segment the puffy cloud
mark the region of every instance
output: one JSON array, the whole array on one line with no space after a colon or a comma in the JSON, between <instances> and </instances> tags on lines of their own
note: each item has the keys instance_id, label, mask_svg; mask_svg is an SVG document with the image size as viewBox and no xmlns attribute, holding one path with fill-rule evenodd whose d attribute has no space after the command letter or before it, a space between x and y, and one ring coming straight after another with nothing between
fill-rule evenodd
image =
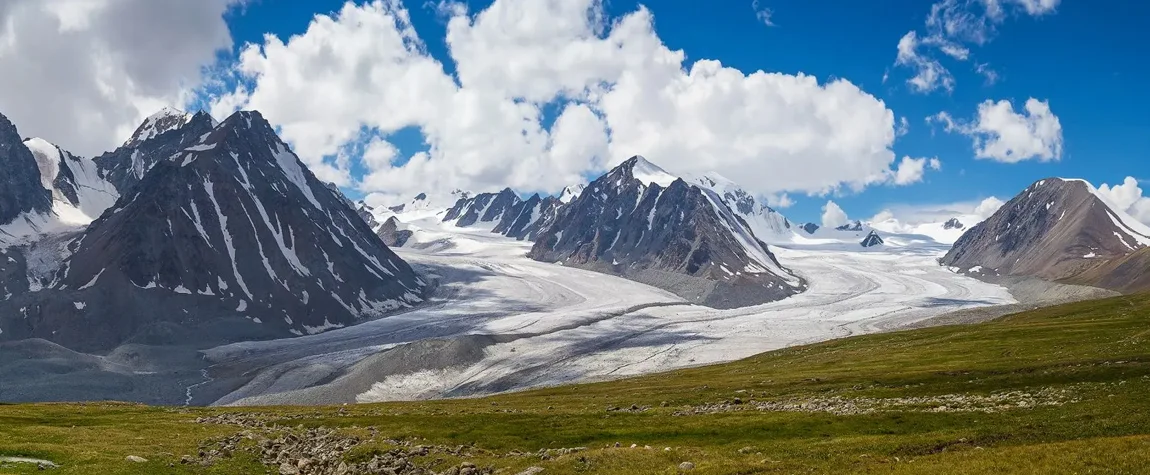
<instances>
[{"instance_id":1,"label":"puffy cloud","mask_svg":"<svg viewBox=\"0 0 1150 475\"><path fill-rule=\"evenodd\" d=\"M896 64L913 70L914 74L907 82L914 92L927 93L940 89L952 93L954 86L954 78L950 71L936 59L935 50L957 61L967 61L973 55L968 45L981 46L991 41L997 34L997 29L1005 20L1007 11L1017 11L1030 16L1040 16L1054 13L1061 0L940 0L932 5L925 23L925 36L913 30L899 40ZM999 76L985 64L975 63L975 71L985 77L988 85L995 83Z\"/></svg>"},{"instance_id":2,"label":"puffy cloud","mask_svg":"<svg viewBox=\"0 0 1150 475\"><path fill-rule=\"evenodd\" d=\"M232 40L223 15L236 0L6 0L0 3L0 87L0 112L8 116L24 135L44 137L76 153L89 156L111 149L127 138L142 119L166 105L182 106L191 97L190 91L200 85L202 68L215 62L215 52L232 47Z\"/></svg>"},{"instance_id":3,"label":"puffy cloud","mask_svg":"<svg viewBox=\"0 0 1150 475\"><path fill-rule=\"evenodd\" d=\"M1005 205L1004 201L995 197L990 197L981 201L974 209L974 214L984 219L988 218L998 211L1001 207Z\"/></svg>"},{"instance_id":4,"label":"puffy cloud","mask_svg":"<svg viewBox=\"0 0 1150 475\"><path fill-rule=\"evenodd\" d=\"M643 154L673 172L701 173L713 170L725 176L734 176L761 194L787 191L821 193L846 185L856 190L885 181L894 156L890 148L895 136L893 113L883 103L843 79L820 85L814 77L758 72L747 75L714 61L700 60L686 73L677 70L624 75L599 102L612 133L611 157L614 162L635 154Z\"/></svg>"},{"instance_id":5,"label":"puffy cloud","mask_svg":"<svg viewBox=\"0 0 1150 475\"><path fill-rule=\"evenodd\" d=\"M1144 196L1138 180L1133 177L1126 177L1123 184L1111 186L1104 183L1097 190L1114 206L1126 212L1143 223L1150 224L1150 198Z\"/></svg>"},{"instance_id":6,"label":"puffy cloud","mask_svg":"<svg viewBox=\"0 0 1150 475\"><path fill-rule=\"evenodd\" d=\"M977 118L971 124L957 121L945 111L928 118L928 122L942 123L947 131L967 135L973 139L976 157L1008 163L1015 163L1027 160L1052 161L1061 159L1063 144L1063 135L1059 119L1051 110L1048 102L1031 98L1025 103L1024 111L1016 113L1010 101L1002 100L996 102L988 100L979 105Z\"/></svg>"},{"instance_id":7,"label":"puffy cloud","mask_svg":"<svg viewBox=\"0 0 1150 475\"><path fill-rule=\"evenodd\" d=\"M620 18L606 18L601 0L498 0L474 15L457 5L440 3L439 13L449 16L446 37L452 69L427 53L398 0L378 0L358 5L347 3L337 14L316 16L305 33L285 40L268 36L261 45L246 45L233 71L243 85L213 97L213 113L221 115L241 107L261 110L319 176L342 183L353 183L363 191L405 196L421 192L461 188L482 191L508 186L525 191L555 191L640 153L673 172L736 175L748 189L764 197L786 193L822 193L846 187L856 190L893 180L895 117L883 102L842 78L824 83L811 76L758 72L747 74L708 59L686 64L684 52L668 49L654 31L652 13L642 7ZM411 157L380 158L392 134L411 127L422 132L427 150ZM358 182L349 175L356 159L340 161L341 151L370 143L381 153L376 159L361 159L368 173ZM546 120L547 111L558 111L553 122Z\"/></svg>"},{"instance_id":8,"label":"puffy cloud","mask_svg":"<svg viewBox=\"0 0 1150 475\"><path fill-rule=\"evenodd\" d=\"M828 200L828 202L824 205L821 220L823 228L833 228L841 226L849 222L849 217L843 209L833 201Z\"/></svg>"},{"instance_id":9,"label":"puffy cloud","mask_svg":"<svg viewBox=\"0 0 1150 475\"><path fill-rule=\"evenodd\" d=\"M761 6L759 0L753 0L752 4L752 8L756 15L756 17L759 21L767 26L776 26L772 19L774 13L772 9Z\"/></svg>"},{"instance_id":10,"label":"puffy cloud","mask_svg":"<svg viewBox=\"0 0 1150 475\"><path fill-rule=\"evenodd\" d=\"M892 178L892 182L896 185L908 185L922 181L926 168L928 167L934 170L938 170L942 167L940 160L936 158L912 158L906 155L902 159L897 169Z\"/></svg>"}]
</instances>

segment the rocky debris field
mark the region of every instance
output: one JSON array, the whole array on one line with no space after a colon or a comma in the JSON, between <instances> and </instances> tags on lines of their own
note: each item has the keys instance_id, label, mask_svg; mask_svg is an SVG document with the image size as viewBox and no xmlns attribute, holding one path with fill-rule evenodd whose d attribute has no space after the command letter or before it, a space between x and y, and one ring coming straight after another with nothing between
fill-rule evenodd
<instances>
[{"instance_id":1,"label":"rocky debris field","mask_svg":"<svg viewBox=\"0 0 1150 475\"><path fill-rule=\"evenodd\" d=\"M255 416L244 414L225 414L214 416L197 418L196 423L238 425L246 429L234 435L202 444L197 455L183 455L179 463L210 466L222 458L229 458L240 452L252 453L262 463L282 475L341 475L364 474L399 475L484 475L496 473L492 467L479 467L473 463L465 461L448 469L439 471L431 470L426 466L442 462L448 457L467 459L471 455L472 447L462 445L452 446L421 445L409 440L398 440L381 437L375 427L363 428L369 434L366 438L323 427L313 428L289 427L263 421ZM355 448L367 445L391 447L386 450L373 449L348 456Z\"/></svg>"},{"instance_id":2,"label":"rocky debris field","mask_svg":"<svg viewBox=\"0 0 1150 475\"><path fill-rule=\"evenodd\" d=\"M721 402L688 407L675 411L672 415L681 416L747 411L794 412L814 413L819 412L840 415L856 415L890 411L942 413L949 412L975 412L988 413L1019 409L1058 406L1080 402L1080 393L1085 383L1060 388L1050 387L1033 390L1017 390L992 393L988 395L966 394L949 394L929 396L889 398L847 397L838 396L761 401L751 399L746 401L739 397Z\"/></svg>"}]
</instances>

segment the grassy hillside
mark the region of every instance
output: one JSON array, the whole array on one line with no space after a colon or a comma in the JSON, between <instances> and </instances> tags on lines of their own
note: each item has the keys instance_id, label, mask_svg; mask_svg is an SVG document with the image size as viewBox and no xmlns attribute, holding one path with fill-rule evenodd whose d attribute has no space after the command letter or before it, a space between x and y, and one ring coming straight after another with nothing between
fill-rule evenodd
<instances>
[{"instance_id":1,"label":"grassy hillside","mask_svg":"<svg viewBox=\"0 0 1150 475\"><path fill-rule=\"evenodd\" d=\"M536 466L544 473L679 473L684 461L694 465L690 473L1140 473L1150 461L1150 296L1131 296L1037 310L978 325L934 328L859 337L766 353L737 362L605 383L562 387L477 399L314 408L284 407L229 409L159 408L117 404L56 404L0 406L0 455L44 458L60 465L50 473L84 474L105 473L290 473L306 457L302 472L342 464L400 464L410 474L422 469L452 473L480 473L487 468L511 475ZM0 473L39 473L35 464L0 464ZM147 462L126 461L129 454L146 458Z\"/></svg>"}]
</instances>

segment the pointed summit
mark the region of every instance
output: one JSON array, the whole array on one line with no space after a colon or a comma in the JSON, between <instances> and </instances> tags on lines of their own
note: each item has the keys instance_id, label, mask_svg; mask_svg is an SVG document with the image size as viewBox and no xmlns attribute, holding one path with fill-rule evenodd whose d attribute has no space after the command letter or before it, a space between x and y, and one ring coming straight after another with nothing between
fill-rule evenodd
<instances>
[{"instance_id":1,"label":"pointed summit","mask_svg":"<svg viewBox=\"0 0 1150 475\"><path fill-rule=\"evenodd\" d=\"M872 229L869 233L860 243L862 247L867 248L883 245L884 243L883 239L879 236L877 232Z\"/></svg>"},{"instance_id":2,"label":"pointed summit","mask_svg":"<svg viewBox=\"0 0 1150 475\"><path fill-rule=\"evenodd\" d=\"M579 196L584 190L586 188L586 184L577 184L575 185L570 185L564 188L558 196L558 200L564 204L569 203Z\"/></svg>"},{"instance_id":3,"label":"pointed summit","mask_svg":"<svg viewBox=\"0 0 1150 475\"><path fill-rule=\"evenodd\" d=\"M743 219L733 212L720 195L711 189L693 184L674 176L640 156L634 156L589 184L583 192L561 208L553 224L540 233L528 257L545 262L554 262L618 275L665 289L693 302L718 308L732 308L781 299L799 292L805 287L803 281L781 265Z\"/></svg>"},{"instance_id":4,"label":"pointed summit","mask_svg":"<svg viewBox=\"0 0 1150 475\"><path fill-rule=\"evenodd\" d=\"M646 185L657 184L664 188L669 187L672 183L680 178L669 173L660 167L649 161L642 156L636 155L625 161L608 173L608 176L633 178Z\"/></svg>"},{"instance_id":5,"label":"pointed summit","mask_svg":"<svg viewBox=\"0 0 1150 475\"><path fill-rule=\"evenodd\" d=\"M170 131L178 129L182 127L192 119L193 115L170 107L164 107L164 108L145 119L132 135L122 146L131 147Z\"/></svg>"},{"instance_id":6,"label":"pointed summit","mask_svg":"<svg viewBox=\"0 0 1150 475\"><path fill-rule=\"evenodd\" d=\"M117 204L68 245L69 257L41 291L21 295L0 304L0 327L15 334L2 320L10 315L25 322L13 337L41 337L82 351L108 349L130 339L146 339L161 328L166 333L175 329L190 344L217 344L238 335L265 339L315 333L354 324L422 301L425 283L360 218L306 168L258 113L238 112L198 141L157 162Z\"/></svg>"},{"instance_id":7,"label":"pointed summit","mask_svg":"<svg viewBox=\"0 0 1150 475\"><path fill-rule=\"evenodd\" d=\"M137 129L137 133L120 147L93 159L99 170L100 177L113 185L120 195L128 194L131 188L157 163L200 141L202 137L218 125L210 115L202 111L192 115L171 109L166 109L150 117Z\"/></svg>"},{"instance_id":8,"label":"pointed summit","mask_svg":"<svg viewBox=\"0 0 1150 475\"><path fill-rule=\"evenodd\" d=\"M1108 261L1120 260L1137 251L1150 247L1150 229L1110 203L1095 187L1083 180L1048 178L1034 183L1012 199L987 220L969 229L941 260L942 264L965 270L977 267L1001 275L1031 276L1052 280L1071 279Z\"/></svg>"}]
</instances>

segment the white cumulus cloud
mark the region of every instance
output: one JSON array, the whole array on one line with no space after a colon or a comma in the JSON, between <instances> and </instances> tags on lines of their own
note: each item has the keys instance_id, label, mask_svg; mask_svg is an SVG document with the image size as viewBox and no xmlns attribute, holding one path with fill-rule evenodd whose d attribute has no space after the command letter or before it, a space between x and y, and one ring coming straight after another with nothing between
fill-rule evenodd
<instances>
[{"instance_id":1,"label":"white cumulus cloud","mask_svg":"<svg viewBox=\"0 0 1150 475\"><path fill-rule=\"evenodd\" d=\"M458 5L440 3L439 14L449 16L446 35L449 57L430 57L398 0L378 0L357 5L349 3L332 15L317 15L303 34L286 39L267 36L261 44L246 46L230 74L238 75L246 86L213 97L213 113L220 116L238 108L258 109L277 126L305 162L323 178L367 192L401 196L460 188L481 191L509 186L524 191L555 191L640 153L672 172L700 174L711 171L738 177L743 186L765 198L783 193L823 193L843 188L857 189L893 182L895 156L891 149L896 136L894 114L883 102L843 78L822 82L812 76L742 71L705 59L687 63L685 52L669 49L655 32L653 14L643 6L619 18L607 18L601 0L498 0L475 14ZM362 161L368 173L359 181L350 174L356 159L342 160L340 154L413 127L423 135L427 150L414 156ZM558 117L551 123L544 117L557 106Z\"/></svg>"},{"instance_id":2,"label":"white cumulus cloud","mask_svg":"<svg viewBox=\"0 0 1150 475\"><path fill-rule=\"evenodd\" d=\"M906 185L921 182L928 167L934 170L939 170L941 167L941 161L936 158L913 158L904 156L898 166L892 178L892 182L897 185Z\"/></svg>"},{"instance_id":3,"label":"white cumulus cloud","mask_svg":"<svg viewBox=\"0 0 1150 475\"><path fill-rule=\"evenodd\" d=\"M236 0L0 0L0 112L10 118L25 136L40 136L81 155L92 156L111 149L123 142L145 117L165 106L183 106L201 81L201 69L215 62L215 52L232 48L232 40L223 15Z\"/></svg>"},{"instance_id":4,"label":"white cumulus cloud","mask_svg":"<svg viewBox=\"0 0 1150 475\"><path fill-rule=\"evenodd\" d=\"M1126 177L1122 184L1111 186L1104 183L1097 190L1113 205L1126 212L1143 223L1150 224L1150 198L1143 195L1144 191L1140 188L1138 180L1133 177Z\"/></svg>"},{"instance_id":5,"label":"white cumulus cloud","mask_svg":"<svg viewBox=\"0 0 1150 475\"><path fill-rule=\"evenodd\" d=\"M988 218L998 211L1001 207L1005 205L1004 201L996 197L990 197L981 201L974 209L974 214L984 219Z\"/></svg>"},{"instance_id":6,"label":"white cumulus cloud","mask_svg":"<svg viewBox=\"0 0 1150 475\"><path fill-rule=\"evenodd\" d=\"M823 213L821 218L822 228L835 228L846 224L849 222L849 218L846 212L837 204L833 201L828 200L826 204L823 207Z\"/></svg>"},{"instance_id":7,"label":"white cumulus cloud","mask_svg":"<svg viewBox=\"0 0 1150 475\"><path fill-rule=\"evenodd\" d=\"M977 118L969 122L955 120L950 114L943 112L927 118L928 122L941 123L948 132L958 133L972 138L977 158L993 160L1006 163L1015 163L1027 160L1054 161L1061 159L1063 148L1063 135L1060 120L1052 111L1048 102L1031 98L1026 101L1023 111L1016 112L1009 100L994 101L988 100L979 105Z\"/></svg>"}]
</instances>

